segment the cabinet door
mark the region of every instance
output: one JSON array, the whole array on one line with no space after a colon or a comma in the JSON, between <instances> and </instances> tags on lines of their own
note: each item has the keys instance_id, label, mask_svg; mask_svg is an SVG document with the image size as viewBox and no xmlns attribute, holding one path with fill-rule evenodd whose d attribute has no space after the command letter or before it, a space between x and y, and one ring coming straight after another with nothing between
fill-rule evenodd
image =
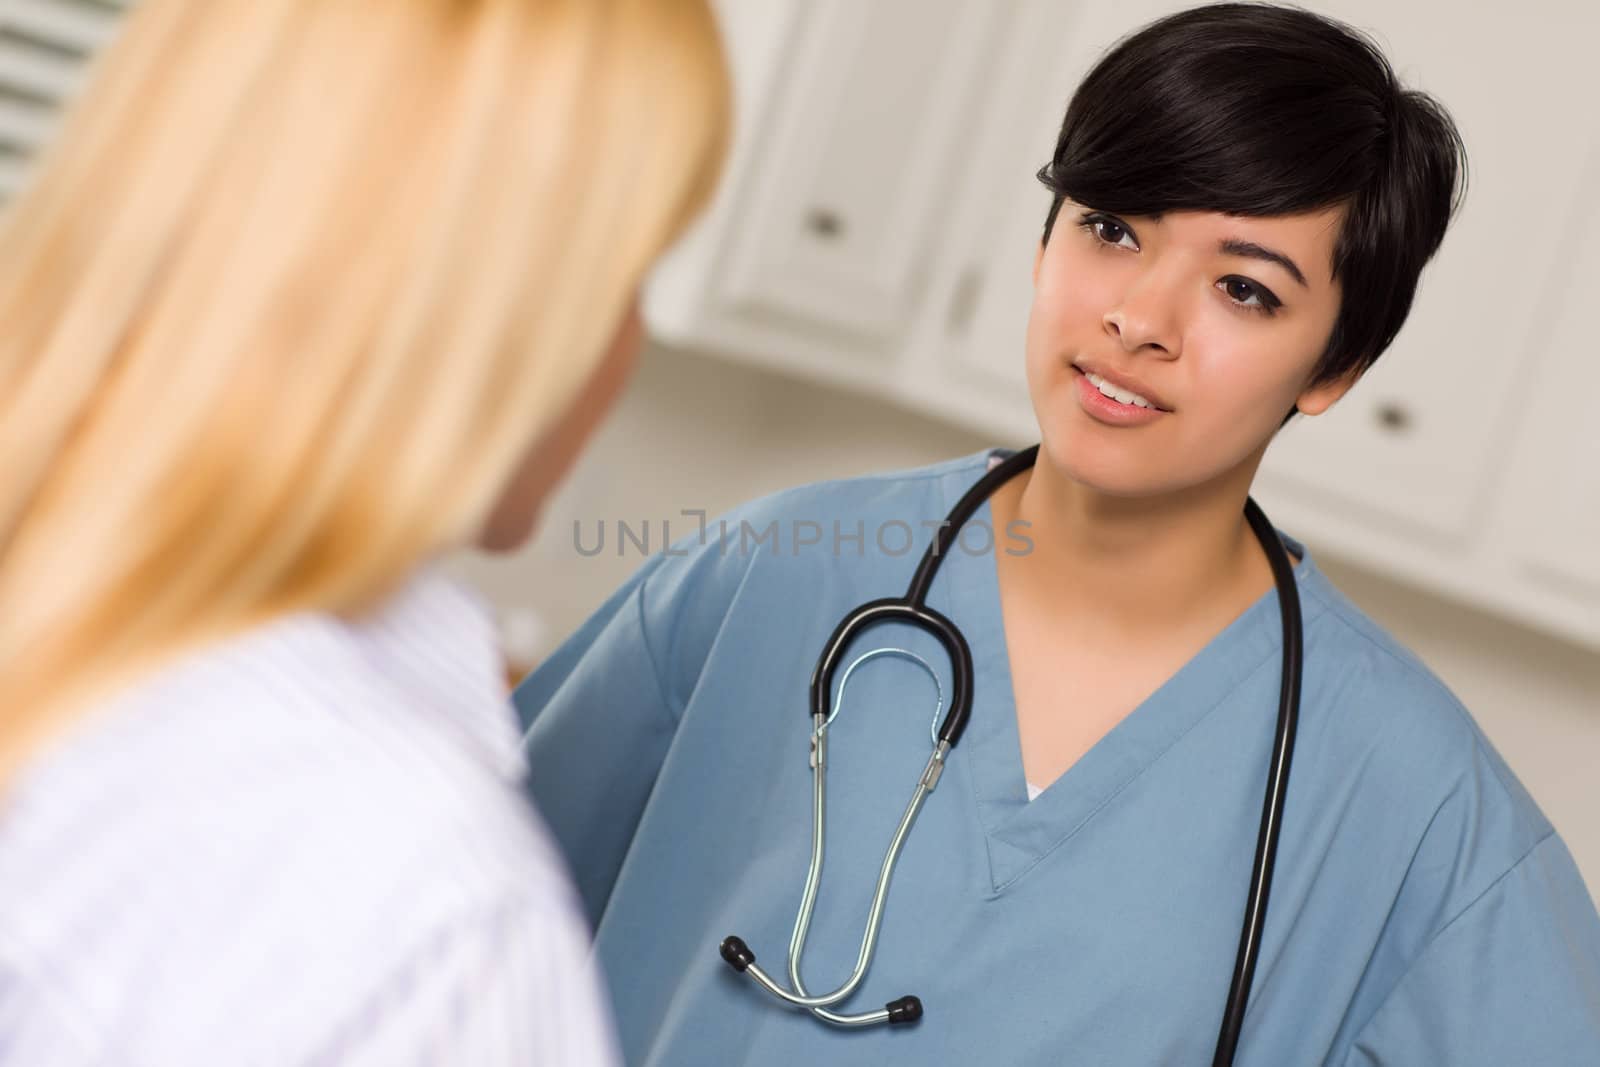
<instances>
[{"instance_id":1,"label":"cabinet door","mask_svg":"<svg viewBox=\"0 0 1600 1067\"><path fill-rule=\"evenodd\" d=\"M1591 115L1588 142L1591 154L1584 172L1584 192L1567 210L1540 212L1541 223L1561 233L1564 252L1543 275L1551 301L1530 337L1539 350L1523 369L1515 386L1516 432L1508 436L1496 500L1501 509L1500 538L1524 580L1532 582L1552 599L1552 610L1571 614L1574 625L1600 646L1600 432L1592 410L1600 396L1600 330L1595 325L1594 302L1600 289L1600 138Z\"/></svg>"},{"instance_id":2,"label":"cabinet door","mask_svg":"<svg viewBox=\"0 0 1600 1067\"><path fill-rule=\"evenodd\" d=\"M1021 5L999 47L994 76L983 99L983 112L968 141L973 161L957 201L946 217L951 240L931 282L932 302L902 356L897 392L911 404L1004 438L1031 438L1033 423L1025 376L1024 341L1033 292L1031 271L1051 197L1035 175L1048 160L1076 71L1062 59L1073 43L1071 28L1077 10L1073 5L1032 1Z\"/></svg>"},{"instance_id":3,"label":"cabinet door","mask_svg":"<svg viewBox=\"0 0 1600 1067\"><path fill-rule=\"evenodd\" d=\"M741 113L730 167L712 214L656 274L646 295L646 319L659 337L672 343L710 349L843 385L875 391L886 386L892 355L925 302L928 267L942 243L943 219L968 157L963 150L982 84L992 78L993 44L1011 16L1013 0L811 0L753 5L727 0L719 6L729 37Z\"/></svg>"},{"instance_id":4,"label":"cabinet door","mask_svg":"<svg viewBox=\"0 0 1600 1067\"><path fill-rule=\"evenodd\" d=\"M1434 94L1454 116L1467 143L1471 180L1469 192L1437 258L1426 269L1409 321L1381 363L1334 409L1322 418L1297 420L1271 449L1263 469L1275 490L1298 495L1309 504L1436 549L1463 549L1476 541L1493 505L1488 481L1514 421L1527 403L1522 382L1537 352L1540 319L1549 307L1547 265L1559 260L1572 238L1562 220L1568 207L1596 190L1581 186L1588 140L1572 136L1573 114L1552 102L1594 99L1591 35L1573 30L1600 22L1592 7L1567 0L1527 0L1510 17L1503 8L1473 6L1392 5L1372 0L1339 0L1321 7L1359 26L1371 26L1404 82Z\"/></svg>"},{"instance_id":5,"label":"cabinet door","mask_svg":"<svg viewBox=\"0 0 1600 1067\"><path fill-rule=\"evenodd\" d=\"M966 0L812 0L795 27L783 91L762 134L761 165L752 175L746 208L716 294L731 307L804 319L881 341L899 334L915 309L924 262L937 237L936 216L952 190L957 144L971 116L970 101L994 28L1004 20L1008 4L974 4Z\"/></svg>"}]
</instances>

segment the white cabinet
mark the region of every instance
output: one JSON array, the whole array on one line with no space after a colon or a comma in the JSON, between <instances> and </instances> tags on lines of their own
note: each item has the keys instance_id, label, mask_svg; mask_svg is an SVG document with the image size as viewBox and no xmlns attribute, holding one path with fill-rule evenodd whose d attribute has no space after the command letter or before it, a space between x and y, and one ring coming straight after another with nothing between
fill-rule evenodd
<instances>
[{"instance_id":1,"label":"white cabinet","mask_svg":"<svg viewBox=\"0 0 1600 1067\"><path fill-rule=\"evenodd\" d=\"M732 235L718 297L730 311L802 317L871 342L887 342L900 335L915 310L928 247L935 242L936 214L950 189L957 137L972 118L968 106L990 28L977 7L954 0L842 0L804 4L793 21L794 43L785 58L784 94L776 99L762 131L766 145L752 170L744 224Z\"/></svg>"},{"instance_id":2,"label":"white cabinet","mask_svg":"<svg viewBox=\"0 0 1600 1067\"><path fill-rule=\"evenodd\" d=\"M1551 267L1571 252L1571 214L1599 189L1583 186L1590 139L1571 111L1549 103L1595 98L1590 36L1572 32L1576 6L1565 0L1530 0L1510 18L1502 8L1460 5L1448 9L1448 47L1440 39L1440 12L1429 5L1398 5L1372 0L1342 0L1326 6L1354 25L1382 28L1379 38L1406 82L1438 96L1455 118L1467 144L1471 182L1463 210L1452 224L1440 253L1426 269L1410 318L1397 340L1364 382L1324 418L1299 420L1274 444L1267 466L1277 490L1305 494L1441 549L1468 546L1487 519L1484 475L1496 471L1508 437L1528 409L1519 381L1539 360L1540 318L1551 314ZM1486 77L1485 62L1492 57L1500 76Z\"/></svg>"},{"instance_id":3,"label":"white cabinet","mask_svg":"<svg viewBox=\"0 0 1600 1067\"><path fill-rule=\"evenodd\" d=\"M961 192L942 221L950 230L950 253L935 268L929 312L918 321L902 356L891 394L911 405L994 436L1002 443L1019 444L1037 437L1025 380L1024 339L1033 292L1031 274L1052 196L1035 175L1051 156L1065 105L1086 61L1074 57L1076 4L1024 3L1008 22L982 120L967 134L970 161Z\"/></svg>"},{"instance_id":4,"label":"white cabinet","mask_svg":"<svg viewBox=\"0 0 1600 1067\"><path fill-rule=\"evenodd\" d=\"M891 0L748 4L729 0L723 14L742 26L731 39L745 107L733 164L713 213L659 275L646 310L663 338L870 393L1015 444L1037 438L1022 370L1033 261L1050 198L1034 175L1048 159L1070 94L1095 60L1120 36L1186 4L1180 0ZM1406 327L1372 373L1326 416L1297 420L1270 449L1256 494L1283 528L1348 560L1600 648L1600 437L1586 409L1600 394L1600 337L1583 322L1600 281L1600 127L1583 108L1550 105L1596 98L1591 43L1600 27L1600 9L1577 0L1528 0L1512 18L1499 8L1373 0L1325 0L1314 7L1372 33L1406 85L1434 94L1452 113L1468 146L1471 182L1464 207L1424 277ZM740 36L761 39L741 56Z\"/></svg>"},{"instance_id":5,"label":"white cabinet","mask_svg":"<svg viewBox=\"0 0 1600 1067\"><path fill-rule=\"evenodd\" d=\"M728 0L719 7L734 63L738 117L735 153L717 202L693 239L678 252L647 295L646 316L657 335L671 342L734 352L766 362L804 363L812 373L861 387L887 380L891 358L922 307L930 263L940 252L941 224L965 158L962 139L977 119L976 103L996 61L993 47L1011 4L945 0L810 0L754 4Z\"/></svg>"},{"instance_id":6,"label":"white cabinet","mask_svg":"<svg viewBox=\"0 0 1600 1067\"><path fill-rule=\"evenodd\" d=\"M1512 402L1522 416L1501 466L1498 517L1493 536L1522 583L1537 595L1545 613L1569 616L1572 628L1589 631L1600 644L1600 423L1593 410L1600 397L1600 334L1592 312L1600 290L1600 201L1591 194L1561 216L1564 251L1544 277L1552 299L1545 316L1530 334L1530 343L1537 346L1528 375L1515 385ZM1600 131L1595 130L1584 180L1589 191L1600 189Z\"/></svg>"},{"instance_id":7,"label":"white cabinet","mask_svg":"<svg viewBox=\"0 0 1600 1067\"><path fill-rule=\"evenodd\" d=\"M1595 98L1596 79L1585 42L1600 25L1596 9L1564 0L1531 0L1511 18L1498 11L1451 8L1449 47L1440 46L1437 21L1413 7L1381 7L1366 0L1342 0L1336 13L1359 25L1376 26L1404 81L1435 94L1452 112L1467 142L1471 180L1467 197L1438 257L1427 267L1408 324L1372 373L1325 417L1297 421L1268 454L1257 489L1280 524L1371 568L1600 649L1600 435L1584 408L1600 391L1600 339L1585 320L1600 283L1600 199L1600 125L1591 113L1549 104ZM1485 57L1494 57L1499 76L1485 77Z\"/></svg>"},{"instance_id":8,"label":"white cabinet","mask_svg":"<svg viewBox=\"0 0 1600 1067\"><path fill-rule=\"evenodd\" d=\"M1397 521L1391 486L1376 477L1370 506L1340 506L1359 497L1279 492L1279 481L1264 474L1264 502L1277 521L1371 568L1600 649L1600 431L1590 410L1600 391L1600 338L1590 309L1600 288L1600 201L1589 191L1546 214L1558 220L1562 247L1545 262L1524 264L1508 250L1496 258L1509 269L1525 268L1542 291L1512 359L1515 363L1497 418L1478 427L1461 427L1461 445L1444 458L1445 471L1458 476L1465 460L1481 464L1465 482L1470 518L1453 544L1442 543L1434 530ZM1590 152L1587 166L1577 168L1583 190L1600 190L1600 129L1576 126L1569 135Z\"/></svg>"}]
</instances>

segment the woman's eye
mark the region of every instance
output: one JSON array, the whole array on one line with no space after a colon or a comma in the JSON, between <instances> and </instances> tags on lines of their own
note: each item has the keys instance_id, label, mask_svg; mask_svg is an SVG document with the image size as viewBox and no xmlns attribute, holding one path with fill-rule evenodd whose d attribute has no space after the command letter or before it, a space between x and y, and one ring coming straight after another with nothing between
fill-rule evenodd
<instances>
[{"instance_id":1,"label":"woman's eye","mask_svg":"<svg viewBox=\"0 0 1600 1067\"><path fill-rule=\"evenodd\" d=\"M1124 247L1137 251L1139 246L1131 230L1124 224L1114 218L1097 214L1090 214L1083 217L1081 226L1092 234L1096 240L1106 245Z\"/></svg>"},{"instance_id":2,"label":"woman's eye","mask_svg":"<svg viewBox=\"0 0 1600 1067\"><path fill-rule=\"evenodd\" d=\"M1119 245L1126 239L1131 247L1137 247L1136 243L1131 240L1132 235L1121 224L1111 221L1100 221L1096 223L1098 236L1108 244Z\"/></svg>"},{"instance_id":3,"label":"woman's eye","mask_svg":"<svg viewBox=\"0 0 1600 1067\"><path fill-rule=\"evenodd\" d=\"M1246 279L1235 277L1227 277L1216 283L1240 309L1272 315L1281 304L1271 292Z\"/></svg>"}]
</instances>

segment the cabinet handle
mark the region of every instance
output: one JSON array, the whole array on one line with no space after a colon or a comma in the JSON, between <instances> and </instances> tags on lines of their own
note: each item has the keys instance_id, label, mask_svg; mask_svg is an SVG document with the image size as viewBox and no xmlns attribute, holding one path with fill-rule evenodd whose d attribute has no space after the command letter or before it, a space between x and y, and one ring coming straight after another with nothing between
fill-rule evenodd
<instances>
[{"instance_id":1,"label":"cabinet handle","mask_svg":"<svg viewBox=\"0 0 1600 1067\"><path fill-rule=\"evenodd\" d=\"M965 333L977 306L982 291L983 277L982 271L976 267L970 267L963 271L953 288L948 308L946 322L947 333L952 336Z\"/></svg>"},{"instance_id":2,"label":"cabinet handle","mask_svg":"<svg viewBox=\"0 0 1600 1067\"><path fill-rule=\"evenodd\" d=\"M1412 428L1415 420L1409 409L1397 401L1385 401L1378 404L1375 413L1377 423L1384 432L1397 435L1409 432Z\"/></svg>"},{"instance_id":3,"label":"cabinet handle","mask_svg":"<svg viewBox=\"0 0 1600 1067\"><path fill-rule=\"evenodd\" d=\"M815 237L825 240L832 240L841 236L845 228L844 219L836 212L826 207L814 207L807 212L804 221L806 229Z\"/></svg>"}]
</instances>

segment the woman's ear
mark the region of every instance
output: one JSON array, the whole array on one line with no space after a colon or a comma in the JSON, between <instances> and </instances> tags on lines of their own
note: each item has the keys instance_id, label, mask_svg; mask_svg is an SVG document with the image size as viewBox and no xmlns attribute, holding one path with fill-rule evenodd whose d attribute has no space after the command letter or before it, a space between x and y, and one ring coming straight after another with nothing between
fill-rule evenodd
<instances>
[{"instance_id":1,"label":"woman's ear","mask_svg":"<svg viewBox=\"0 0 1600 1067\"><path fill-rule=\"evenodd\" d=\"M1330 408L1350 390L1361 378L1365 368L1350 371L1338 378L1310 386L1301 392L1296 402L1296 409L1299 413L1310 416L1320 415Z\"/></svg>"}]
</instances>

